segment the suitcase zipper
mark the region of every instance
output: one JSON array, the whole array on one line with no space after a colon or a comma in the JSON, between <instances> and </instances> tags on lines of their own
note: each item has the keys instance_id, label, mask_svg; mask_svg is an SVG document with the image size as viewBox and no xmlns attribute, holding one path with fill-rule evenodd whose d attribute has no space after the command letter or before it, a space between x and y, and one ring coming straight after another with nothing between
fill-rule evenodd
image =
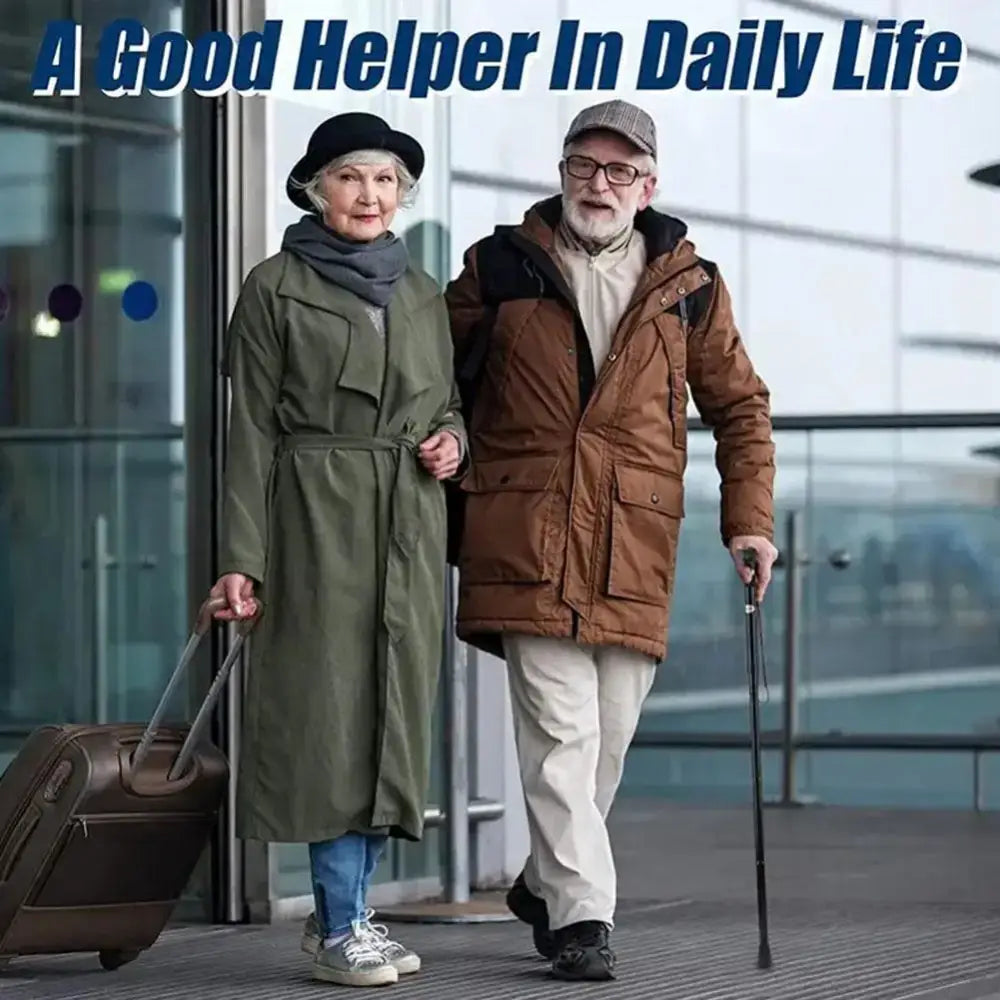
<instances>
[{"instance_id":1,"label":"suitcase zipper","mask_svg":"<svg viewBox=\"0 0 1000 1000\"><path fill-rule=\"evenodd\" d=\"M15 828L27 811L41 787L47 782L51 768L61 755L65 749L75 738L93 732L99 732L105 727L81 725L73 727L63 733L43 762L42 766L39 770L40 777L37 777L31 786L29 794L25 796L21 807L15 815L10 824L11 829ZM6 849L8 838L6 838L0 848L0 854Z\"/></svg>"}]
</instances>

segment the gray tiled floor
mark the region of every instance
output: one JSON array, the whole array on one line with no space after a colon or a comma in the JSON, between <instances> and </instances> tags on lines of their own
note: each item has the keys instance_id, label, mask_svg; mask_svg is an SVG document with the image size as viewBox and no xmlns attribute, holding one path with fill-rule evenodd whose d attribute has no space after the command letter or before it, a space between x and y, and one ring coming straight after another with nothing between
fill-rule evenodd
<instances>
[{"instance_id":1,"label":"gray tiled floor","mask_svg":"<svg viewBox=\"0 0 1000 1000\"><path fill-rule=\"evenodd\" d=\"M622 803L613 822L621 875L622 904L615 938L621 964L619 981L607 986L574 987L548 981L544 963L534 957L522 925L424 926L401 925L393 930L422 952L426 970L391 989L405 997L539 1000L549 997L594 995L671 1000L999 1000L1000 989L1000 815L864 812L824 809L767 813L768 867L775 966L770 972L757 971L752 849L748 811L674 808L663 804ZM115 974L100 971L93 956L15 960L0 979L3 1000L37 997L121 1000L308 998L343 989L310 982L307 959L298 950L297 926L258 928L184 929L169 932L151 952Z\"/></svg>"}]
</instances>

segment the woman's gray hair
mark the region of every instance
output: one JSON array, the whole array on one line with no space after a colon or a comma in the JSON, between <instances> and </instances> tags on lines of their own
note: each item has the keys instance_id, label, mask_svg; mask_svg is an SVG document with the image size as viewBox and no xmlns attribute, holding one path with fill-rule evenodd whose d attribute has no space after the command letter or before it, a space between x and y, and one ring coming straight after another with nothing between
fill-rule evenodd
<instances>
[{"instance_id":1,"label":"woman's gray hair","mask_svg":"<svg viewBox=\"0 0 1000 1000\"><path fill-rule=\"evenodd\" d=\"M322 182L325 175L339 170L346 166L374 165L392 165L396 173L399 189L399 208L409 208L414 204L417 182L400 157L386 150L369 149L348 153L336 158L318 170L308 181L302 182L293 179L291 183L293 187L301 189L320 216L325 213L329 206L322 194Z\"/></svg>"}]
</instances>

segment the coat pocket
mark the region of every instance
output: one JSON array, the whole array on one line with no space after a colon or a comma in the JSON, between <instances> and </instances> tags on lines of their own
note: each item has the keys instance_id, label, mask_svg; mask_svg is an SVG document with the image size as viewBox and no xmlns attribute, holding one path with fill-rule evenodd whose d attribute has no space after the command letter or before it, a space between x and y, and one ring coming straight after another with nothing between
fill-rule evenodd
<instances>
[{"instance_id":1,"label":"coat pocket","mask_svg":"<svg viewBox=\"0 0 1000 1000\"><path fill-rule=\"evenodd\" d=\"M684 487L681 478L636 466L618 465L615 469L615 490L612 502L611 540L607 588L608 596L658 605L668 602L672 593L680 526L684 513Z\"/></svg>"},{"instance_id":2,"label":"coat pocket","mask_svg":"<svg viewBox=\"0 0 1000 1000\"><path fill-rule=\"evenodd\" d=\"M551 578L551 570L547 540L550 536L549 519L559 497L552 488L559 457L539 456L504 459L476 463L460 486L466 495L462 552L460 562L462 583L540 583Z\"/></svg>"}]
</instances>

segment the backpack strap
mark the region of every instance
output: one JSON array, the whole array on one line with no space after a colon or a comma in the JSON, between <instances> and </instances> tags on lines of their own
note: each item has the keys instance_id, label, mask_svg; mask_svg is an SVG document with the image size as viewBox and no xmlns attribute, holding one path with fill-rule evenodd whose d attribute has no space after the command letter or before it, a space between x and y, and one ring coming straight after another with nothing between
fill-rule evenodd
<instances>
[{"instance_id":1,"label":"backpack strap","mask_svg":"<svg viewBox=\"0 0 1000 1000\"><path fill-rule=\"evenodd\" d=\"M489 293L489 283L483 276L489 274L489 254L488 245L490 241L486 239L476 249L476 260L480 297L483 304L483 315L470 332L465 350L458 367L457 377L460 384L468 385L477 381L485 363L493 328L495 324L498 305Z\"/></svg>"},{"instance_id":2,"label":"backpack strap","mask_svg":"<svg viewBox=\"0 0 1000 1000\"><path fill-rule=\"evenodd\" d=\"M492 237L483 240L476 246L476 269L479 281L480 298L483 304L483 315L470 332L465 349L458 363L456 378L466 411L465 418L471 420L471 409L483 373L498 312L501 301L495 293L491 279L496 270L497 242L510 227L497 226Z\"/></svg>"}]
</instances>

